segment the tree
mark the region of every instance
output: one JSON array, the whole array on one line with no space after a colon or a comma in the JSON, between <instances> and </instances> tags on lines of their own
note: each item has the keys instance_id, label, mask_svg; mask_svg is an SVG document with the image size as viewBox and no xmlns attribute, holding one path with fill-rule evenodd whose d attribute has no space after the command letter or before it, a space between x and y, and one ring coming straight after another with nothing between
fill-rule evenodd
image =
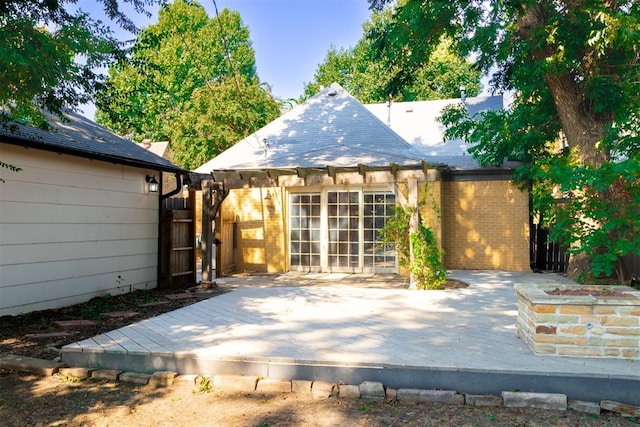
<instances>
[{"instance_id":1,"label":"tree","mask_svg":"<svg viewBox=\"0 0 640 427\"><path fill-rule=\"evenodd\" d=\"M231 77L220 83L195 89L190 99L184 106L183 110L169 130L169 138L172 142L176 162L189 169L199 166L237 142L244 137L270 122L279 115L279 107L268 91L259 85L256 78L249 81L240 78L237 82Z\"/></svg>"},{"instance_id":2,"label":"tree","mask_svg":"<svg viewBox=\"0 0 640 427\"><path fill-rule=\"evenodd\" d=\"M570 203L559 204L547 197L538 198L537 206L555 219L555 236L564 238L572 247L573 254L590 254L594 261L592 274L611 274L617 261L628 253L640 254L639 214L637 209L620 209L626 202L638 200L640 136L638 122L640 103L637 93L640 80L640 5L635 1L587 0L583 1L521 0L506 2L472 0L402 0L393 8L390 25L370 32L377 54L400 70L389 83L391 90L413 80L415 70L425 62L443 34L450 36L461 55L474 55L484 72L493 71L492 85L495 90L515 91L515 101L512 110L470 118L460 109L451 109L443 118L451 136L460 136L478 144L471 151L483 164L500 164L507 157L527 162L515 177L522 180L532 179L560 189ZM372 8L384 8L388 0L370 0ZM565 147L557 150L559 135Z\"/></svg>"},{"instance_id":3,"label":"tree","mask_svg":"<svg viewBox=\"0 0 640 427\"><path fill-rule=\"evenodd\" d=\"M4 123L11 117L28 121L38 126L46 126L46 120L42 112L43 108L59 115L66 109L72 109L91 100L97 88L101 85L103 78L97 69L122 54L122 49L107 26L80 11L70 12L69 5L76 2L68 0L49 1L33 0L10 0L0 2L0 38L4 41L0 45L0 107L3 111L0 117ZM128 31L137 31L129 18L121 12L117 0L101 0L106 14ZM134 5L137 11L144 12L144 7L152 3L148 0L124 0Z\"/></svg>"},{"instance_id":4,"label":"tree","mask_svg":"<svg viewBox=\"0 0 640 427\"><path fill-rule=\"evenodd\" d=\"M319 64L312 82L306 84L303 97L307 98L316 94L322 86L327 86L334 82L341 84L345 89L359 98L363 103L386 102L391 95L396 101L409 101L460 97L460 86L465 86L468 95L475 96L480 92L480 71L474 67L472 62L460 57L452 50L451 39L443 37L426 62L414 70L413 79L390 90L390 83L398 72L395 66L381 57L376 58L374 40L366 35L375 33L386 27L392 17L389 10L373 13L371 20L364 24L364 34L355 47L347 49L331 46L323 62Z\"/></svg>"},{"instance_id":5,"label":"tree","mask_svg":"<svg viewBox=\"0 0 640 427\"><path fill-rule=\"evenodd\" d=\"M247 27L243 25L239 13L225 9L214 19L209 18L204 8L195 2L177 0L162 7L157 23L141 31L129 57L112 66L105 90L99 95L97 119L100 123L123 135L129 135L137 141L147 138L172 141L177 162L188 169L197 166L277 116L277 104L268 91L260 84L256 74L255 61ZM205 117L212 122L204 123Z\"/></svg>"}]
</instances>

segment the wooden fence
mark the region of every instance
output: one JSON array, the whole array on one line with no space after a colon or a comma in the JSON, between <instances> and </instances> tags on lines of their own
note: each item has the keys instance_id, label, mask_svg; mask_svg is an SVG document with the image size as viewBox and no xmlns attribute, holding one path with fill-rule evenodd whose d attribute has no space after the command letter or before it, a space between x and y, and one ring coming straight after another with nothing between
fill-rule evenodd
<instances>
[{"instance_id":1,"label":"wooden fence","mask_svg":"<svg viewBox=\"0 0 640 427\"><path fill-rule=\"evenodd\" d=\"M163 208L161 216L160 237L160 251L159 288L182 288L196 283L195 235L194 206L194 196L187 198L171 198L163 200Z\"/></svg>"}]
</instances>

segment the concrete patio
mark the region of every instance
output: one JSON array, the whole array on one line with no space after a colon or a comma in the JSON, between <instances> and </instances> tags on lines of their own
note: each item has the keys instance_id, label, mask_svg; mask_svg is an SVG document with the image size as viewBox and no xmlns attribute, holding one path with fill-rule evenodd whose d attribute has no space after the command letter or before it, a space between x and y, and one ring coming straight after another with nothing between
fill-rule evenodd
<instances>
[{"instance_id":1,"label":"concrete patio","mask_svg":"<svg viewBox=\"0 0 640 427\"><path fill-rule=\"evenodd\" d=\"M518 390L567 394L569 398L589 401L612 400L640 406L640 364L624 360L536 356L516 334L517 307L513 283L567 283L566 278L553 274L533 274L487 271L452 271L449 277L468 283L469 287L435 291L410 291L398 276L367 276L312 274L261 275L218 279L218 286L231 292L64 347L61 360L68 365L151 373L160 370L172 370L182 374L249 374L267 378L320 380L348 384L377 381L394 388L438 388L481 394Z\"/></svg>"}]
</instances>

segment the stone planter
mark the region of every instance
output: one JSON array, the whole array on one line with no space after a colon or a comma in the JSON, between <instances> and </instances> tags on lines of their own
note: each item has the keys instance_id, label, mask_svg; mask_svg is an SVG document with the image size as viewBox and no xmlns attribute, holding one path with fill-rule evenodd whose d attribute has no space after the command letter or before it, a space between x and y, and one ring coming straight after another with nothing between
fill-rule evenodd
<instances>
[{"instance_id":1,"label":"stone planter","mask_svg":"<svg viewBox=\"0 0 640 427\"><path fill-rule=\"evenodd\" d=\"M527 285L515 284L518 301L518 319L517 326L518 334L537 355L633 359L640 360L640 292L625 286L593 286L571 285ZM578 289L605 290L621 292L622 296L560 295L550 295L545 291Z\"/></svg>"}]
</instances>

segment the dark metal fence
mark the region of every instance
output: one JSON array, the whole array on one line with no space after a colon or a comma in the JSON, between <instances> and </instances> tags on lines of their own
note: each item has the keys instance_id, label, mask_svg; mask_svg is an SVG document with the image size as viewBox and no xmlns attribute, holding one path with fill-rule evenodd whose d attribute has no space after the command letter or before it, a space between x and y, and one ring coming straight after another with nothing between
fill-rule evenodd
<instances>
[{"instance_id":1,"label":"dark metal fence","mask_svg":"<svg viewBox=\"0 0 640 427\"><path fill-rule=\"evenodd\" d=\"M625 279L630 280L633 278L640 279L640 256L633 254L629 254L622 258L622 262L624 270L625 275Z\"/></svg>"},{"instance_id":2,"label":"dark metal fence","mask_svg":"<svg viewBox=\"0 0 640 427\"><path fill-rule=\"evenodd\" d=\"M550 229L534 223L532 237L532 265L534 269L542 271L565 272L569 259L569 254L566 248L555 242L549 241Z\"/></svg>"}]
</instances>

